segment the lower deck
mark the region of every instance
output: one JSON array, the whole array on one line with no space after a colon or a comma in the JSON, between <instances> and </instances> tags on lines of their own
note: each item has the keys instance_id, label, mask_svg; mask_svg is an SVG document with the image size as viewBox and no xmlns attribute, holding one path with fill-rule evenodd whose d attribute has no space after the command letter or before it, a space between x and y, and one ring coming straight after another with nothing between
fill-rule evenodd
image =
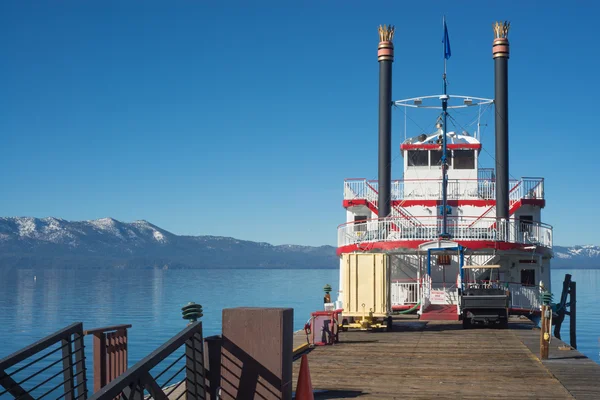
<instances>
[{"instance_id":1,"label":"lower deck","mask_svg":"<svg viewBox=\"0 0 600 400\"><path fill-rule=\"evenodd\" d=\"M394 319L393 332L340 332L340 343L333 346L319 346L309 353L308 358L311 379L316 399L393 399L408 398L412 399L455 398L471 399L492 398L600 399L600 366L574 350L559 350L565 343L553 338L550 344L550 359L542 362L538 359L539 351L539 332L528 319L512 318L508 329L491 329L487 328L463 330L461 321L420 321L416 319ZM300 361L294 363L294 391L300 366ZM294 339L296 345L303 341L303 332L299 332Z\"/></svg>"}]
</instances>

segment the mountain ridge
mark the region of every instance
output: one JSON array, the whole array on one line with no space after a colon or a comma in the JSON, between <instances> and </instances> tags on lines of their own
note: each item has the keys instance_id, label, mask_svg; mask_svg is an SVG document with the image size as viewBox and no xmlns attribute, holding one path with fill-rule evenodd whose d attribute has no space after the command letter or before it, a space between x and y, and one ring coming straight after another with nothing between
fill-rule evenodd
<instances>
[{"instance_id":1,"label":"mountain ridge","mask_svg":"<svg viewBox=\"0 0 600 400\"><path fill-rule=\"evenodd\" d=\"M552 269L565 269L569 268L574 269L600 269L600 246L594 245L577 245L573 246L553 246L554 256L551 262Z\"/></svg>"},{"instance_id":2,"label":"mountain ridge","mask_svg":"<svg viewBox=\"0 0 600 400\"><path fill-rule=\"evenodd\" d=\"M333 246L303 246L290 244L274 245L264 242L255 242L228 237L207 235L203 236L176 235L145 220L137 220L129 223L110 218L82 221L70 221L53 217L40 218L30 217L1 217L0 222L0 268L209 268L337 268L339 264Z\"/></svg>"}]
</instances>

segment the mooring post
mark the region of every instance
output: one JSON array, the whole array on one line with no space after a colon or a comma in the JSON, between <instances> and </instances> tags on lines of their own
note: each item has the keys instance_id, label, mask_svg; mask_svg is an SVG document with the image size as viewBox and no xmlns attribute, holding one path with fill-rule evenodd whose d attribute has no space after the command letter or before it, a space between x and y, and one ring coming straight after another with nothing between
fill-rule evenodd
<instances>
[{"instance_id":1,"label":"mooring post","mask_svg":"<svg viewBox=\"0 0 600 400\"><path fill-rule=\"evenodd\" d=\"M543 304L542 307L542 315L540 335L540 359L544 360L548 359L549 351L550 331L550 327L551 321L550 317L551 309L549 304Z\"/></svg>"},{"instance_id":2,"label":"mooring post","mask_svg":"<svg viewBox=\"0 0 600 400\"><path fill-rule=\"evenodd\" d=\"M571 347L577 349L576 328L576 282L572 281L570 283L570 308L569 312L570 324L570 343Z\"/></svg>"}]
</instances>

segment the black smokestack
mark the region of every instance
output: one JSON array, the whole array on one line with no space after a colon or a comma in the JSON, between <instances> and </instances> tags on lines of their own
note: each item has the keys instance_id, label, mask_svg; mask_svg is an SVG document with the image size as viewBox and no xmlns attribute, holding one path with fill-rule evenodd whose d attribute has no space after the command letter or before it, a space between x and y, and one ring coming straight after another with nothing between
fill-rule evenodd
<instances>
[{"instance_id":1,"label":"black smokestack","mask_svg":"<svg viewBox=\"0 0 600 400\"><path fill-rule=\"evenodd\" d=\"M379 75L379 162L378 185L379 190L378 199L378 215L380 218L389 216L391 211L391 133L392 81L392 66L394 55L393 42L394 26L379 26L379 33L380 41L378 47Z\"/></svg>"},{"instance_id":2,"label":"black smokestack","mask_svg":"<svg viewBox=\"0 0 600 400\"><path fill-rule=\"evenodd\" d=\"M510 25L507 21L502 24L498 22L494 24L494 30L495 38L493 42L493 54L495 74L495 96L494 101L496 114L495 115L495 140L496 182L496 217L499 219L509 219L509 153L508 130L508 73L509 43L507 37Z\"/></svg>"}]
</instances>

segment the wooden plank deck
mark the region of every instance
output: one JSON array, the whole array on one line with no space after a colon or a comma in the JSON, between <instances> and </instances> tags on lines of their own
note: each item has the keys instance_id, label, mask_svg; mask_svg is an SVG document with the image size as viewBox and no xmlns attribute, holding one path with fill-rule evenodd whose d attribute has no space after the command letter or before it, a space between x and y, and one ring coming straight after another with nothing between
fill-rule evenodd
<instances>
[{"instance_id":1,"label":"wooden plank deck","mask_svg":"<svg viewBox=\"0 0 600 400\"><path fill-rule=\"evenodd\" d=\"M578 351L571 348L565 343L553 337L550 343L549 359L540 361L548 371L553 374L570 393L577 399L600 399L600 365L583 355ZM516 336L535 354L539 356L539 330L520 330L515 332ZM569 347L570 350L560 350L561 346Z\"/></svg>"},{"instance_id":2,"label":"wooden plank deck","mask_svg":"<svg viewBox=\"0 0 600 400\"><path fill-rule=\"evenodd\" d=\"M463 330L460 322L442 321L394 320L394 332L341 332L338 345L316 347L308 356L311 377L316 399L407 399L457 398L468 399L492 398L497 399L532 398L556 399L587 398L600 399L600 366L575 351L564 352L557 349L559 341L553 337L551 355L552 359L543 363L535 356L539 354L539 330L532 330L533 326L529 321L511 320L509 329L477 329ZM300 366L298 360L294 365L294 391Z\"/></svg>"}]
</instances>

